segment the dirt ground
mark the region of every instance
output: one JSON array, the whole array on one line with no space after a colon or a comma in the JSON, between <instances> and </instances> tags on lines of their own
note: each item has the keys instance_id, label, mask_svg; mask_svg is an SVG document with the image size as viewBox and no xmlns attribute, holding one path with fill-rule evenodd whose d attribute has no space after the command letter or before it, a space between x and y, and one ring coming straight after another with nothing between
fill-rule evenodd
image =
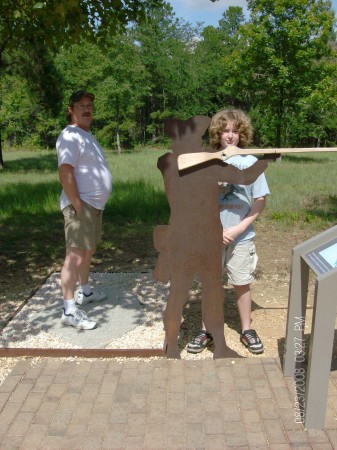
<instances>
[{"instance_id":1,"label":"dirt ground","mask_svg":"<svg viewBox=\"0 0 337 450\"><path fill-rule=\"evenodd\" d=\"M304 224L296 226L283 226L261 219L256 225L257 235L255 241L259 258L257 272L257 280L252 286L253 301L252 328L256 329L264 342L265 348L264 356L282 356L286 327L289 281L291 262L291 251L294 246L314 236L317 232L311 227ZM16 265L9 282L9 274L7 270L0 272L0 286L5 298L0 304L0 328L4 326L9 319L32 293L41 286L50 273L60 270L62 261L56 261L53 266L48 265L46 261L32 261L32 267ZM135 239L126 240L117 248L99 250L93 265L94 272L129 272L138 271L150 272L154 267L157 254L153 248L151 232ZM239 342L238 335L240 328L240 323L233 290L231 286L225 285L225 334L229 345L244 356L246 351ZM182 348L201 324L200 301L189 300L184 310L181 332L181 341ZM310 322L312 309L313 289L313 278L309 287L306 334L310 332ZM34 276L26 277L27 271L33 272ZM337 344L334 350L337 356Z\"/></svg>"}]
</instances>

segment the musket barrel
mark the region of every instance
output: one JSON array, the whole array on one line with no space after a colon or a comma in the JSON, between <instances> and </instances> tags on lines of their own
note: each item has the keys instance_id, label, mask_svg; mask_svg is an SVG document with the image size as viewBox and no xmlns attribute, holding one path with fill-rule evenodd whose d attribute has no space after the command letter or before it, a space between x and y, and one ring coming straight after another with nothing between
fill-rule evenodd
<instances>
[{"instance_id":1,"label":"musket barrel","mask_svg":"<svg viewBox=\"0 0 337 450\"><path fill-rule=\"evenodd\" d=\"M213 152L187 153L178 156L178 169L181 170L212 160L217 159L224 161L224 162L229 158L236 155L247 155L251 154L253 155L276 154L299 153L333 152L337 152L337 147L328 147L306 148L278 148L256 149L251 148L249 149L244 149L233 146L229 146L221 151Z\"/></svg>"}]
</instances>

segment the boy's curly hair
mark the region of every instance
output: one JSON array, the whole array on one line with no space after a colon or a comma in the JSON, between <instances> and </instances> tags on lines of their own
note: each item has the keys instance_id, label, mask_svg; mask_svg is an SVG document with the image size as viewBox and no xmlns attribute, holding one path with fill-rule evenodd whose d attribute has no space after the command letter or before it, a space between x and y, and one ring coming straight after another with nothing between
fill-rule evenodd
<instances>
[{"instance_id":1,"label":"boy's curly hair","mask_svg":"<svg viewBox=\"0 0 337 450\"><path fill-rule=\"evenodd\" d=\"M228 122L233 122L237 128L239 133L239 140L238 147L243 148L247 147L251 143L253 136L253 129L249 118L243 111L236 109L229 109L225 110L221 110L212 117L211 123L209 128L210 142L211 147L215 149L221 149L220 139L221 141L221 134L225 129Z\"/></svg>"}]
</instances>

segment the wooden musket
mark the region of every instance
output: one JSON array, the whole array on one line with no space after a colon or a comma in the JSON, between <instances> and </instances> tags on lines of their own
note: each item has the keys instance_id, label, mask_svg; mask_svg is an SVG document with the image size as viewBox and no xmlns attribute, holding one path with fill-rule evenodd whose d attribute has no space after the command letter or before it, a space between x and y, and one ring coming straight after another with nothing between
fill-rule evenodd
<instances>
[{"instance_id":1,"label":"wooden musket","mask_svg":"<svg viewBox=\"0 0 337 450\"><path fill-rule=\"evenodd\" d=\"M229 146L222 150L215 152L208 152L186 153L178 156L178 167L179 171L198 165L205 162L218 159L224 162L229 158L236 155L265 155L269 154L273 155L295 153L305 153L328 152L337 152L337 147L306 148L287 148L277 149L273 148L265 149L253 149L255 148L245 149L239 148L235 146Z\"/></svg>"}]
</instances>

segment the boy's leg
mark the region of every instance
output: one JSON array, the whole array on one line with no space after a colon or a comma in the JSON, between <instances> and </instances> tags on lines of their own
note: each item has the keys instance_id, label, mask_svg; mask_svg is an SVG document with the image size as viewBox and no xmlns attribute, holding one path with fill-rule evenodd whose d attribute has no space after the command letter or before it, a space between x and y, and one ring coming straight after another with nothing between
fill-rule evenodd
<instances>
[{"instance_id":1,"label":"boy's leg","mask_svg":"<svg viewBox=\"0 0 337 450\"><path fill-rule=\"evenodd\" d=\"M206 329L212 336L214 340L214 351L213 355L214 359L228 357L238 357L239 355L234 351L228 347L225 339L224 328L224 290L222 280L222 275L221 252L214 254L212 252L212 257L204 262L205 270L199 272L200 279L202 286L202 319Z\"/></svg>"},{"instance_id":2,"label":"boy's leg","mask_svg":"<svg viewBox=\"0 0 337 450\"><path fill-rule=\"evenodd\" d=\"M256 331L251 329L251 307L252 303L250 285L255 280L254 273L257 262L257 257L254 242L250 242L242 244L229 246L226 264L229 282L233 285L236 293L236 298L241 324L240 342L244 345L253 353L262 353L264 348L262 343Z\"/></svg>"},{"instance_id":3,"label":"boy's leg","mask_svg":"<svg viewBox=\"0 0 337 450\"><path fill-rule=\"evenodd\" d=\"M241 331L249 330L251 323L251 302L252 304L250 285L248 284L241 286L234 286L236 294L236 298L241 324ZM210 333L210 328L205 325L203 320L202 326L202 330L206 333L206 329ZM208 346L206 345L203 347L205 348ZM201 351L203 350L198 350Z\"/></svg>"},{"instance_id":4,"label":"boy's leg","mask_svg":"<svg viewBox=\"0 0 337 450\"><path fill-rule=\"evenodd\" d=\"M206 326L203 322L201 328L196 334L192 340L187 344L186 348L187 352L196 354L201 352L213 343L213 336L206 330Z\"/></svg>"},{"instance_id":5,"label":"boy's leg","mask_svg":"<svg viewBox=\"0 0 337 450\"><path fill-rule=\"evenodd\" d=\"M237 305L240 317L241 325L241 331L250 329L251 321L251 303L252 305L250 285L248 284L241 286L234 286L236 297Z\"/></svg>"},{"instance_id":6,"label":"boy's leg","mask_svg":"<svg viewBox=\"0 0 337 450\"><path fill-rule=\"evenodd\" d=\"M203 321L208 332L212 334L214 341L215 348L214 349L214 358L221 358L225 356L224 320L223 301L223 291L221 283L217 286L218 283L214 283L214 279L210 284L204 279L201 280L203 287L202 316Z\"/></svg>"},{"instance_id":7,"label":"boy's leg","mask_svg":"<svg viewBox=\"0 0 337 450\"><path fill-rule=\"evenodd\" d=\"M215 283L213 279L209 286L204 280L203 297L202 313L203 321L207 330L212 336L214 340L214 349L213 358L215 359L229 357L239 357L238 353L227 346L224 333L224 317L223 302L224 294L221 281ZM220 287L216 288L217 284Z\"/></svg>"},{"instance_id":8,"label":"boy's leg","mask_svg":"<svg viewBox=\"0 0 337 450\"><path fill-rule=\"evenodd\" d=\"M243 286L234 286L236 292L237 298L237 302L241 323L241 329L240 340L243 345L251 352L256 354L264 352L264 347L262 342L256 331L250 328L251 324L251 302L252 304L251 296L250 285L245 285Z\"/></svg>"},{"instance_id":9,"label":"boy's leg","mask_svg":"<svg viewBox=\"0 0 337 450\"><path fill-rule=\"evenodd\" d=\"M254 273L257 263L257 258L254 242L246 242L248 243L229 245L226 250L226 259L222 261L225 263L228 277L228 282L233 285L236 295L236 299L241 322L241 331L250 329L251 321L251 302L252 304L250 285L255 279Z\"/></svg>"}]
</instances>

